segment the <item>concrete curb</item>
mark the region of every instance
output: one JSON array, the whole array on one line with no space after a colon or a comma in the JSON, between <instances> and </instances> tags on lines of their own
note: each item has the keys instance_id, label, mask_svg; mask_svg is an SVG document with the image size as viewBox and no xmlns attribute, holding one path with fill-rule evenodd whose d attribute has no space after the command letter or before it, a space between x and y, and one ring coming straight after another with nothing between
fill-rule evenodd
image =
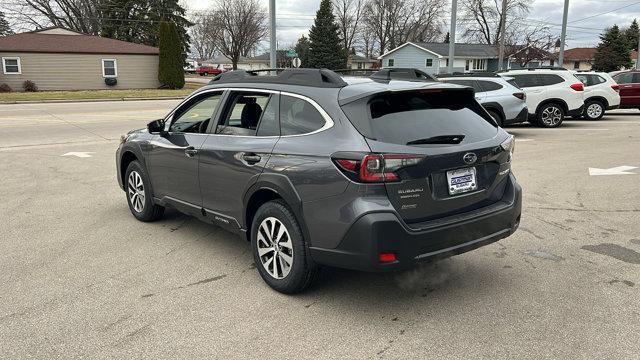
<instances>
[{"instance_id":1,"label":"concrete curb","mask_svg":"<svg viewBox=\"0 0 640 360\"><path fill-rule=\"evenodd\" d=\"M0 105L17 104L29 104L52 103L63 103L86 102L99 102L122 101L136 101L159 100L180 100L185 98L187 96L173 96L169 97L141 97L109 98L87 99L63 99L41 100L27 100L5 101L0 101Z\"/></svg>"}]
</instances>

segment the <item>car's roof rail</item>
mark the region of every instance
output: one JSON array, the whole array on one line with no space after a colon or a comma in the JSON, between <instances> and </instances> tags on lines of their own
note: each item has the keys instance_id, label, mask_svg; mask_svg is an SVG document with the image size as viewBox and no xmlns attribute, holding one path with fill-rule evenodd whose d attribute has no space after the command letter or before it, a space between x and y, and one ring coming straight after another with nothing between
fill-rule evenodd
<instances>
[{"instance_id":1,"label":"car's roof rail","mask_svg":"<svg viewBox=\"0 0 640 360\"><path fill-rule=\"evenodd\" d=\"M527 68L517 69L512 69L500 70L495 73L502 73L512 71L526 70L530 71L543 70L555 70L564 71L568 71L570 70L563 67L553 66L540 66L538 67Z\"/></svg>"},{"instance_id":2,"label":"car's roof rail","mask_svg":"<svg viewBox=\"0 0 640 360\"><path fill-rule=\"evenodd\" d=\"M374 73L378 71L378 69L338 69L336 70L331 70L334 72L341 75L346 76L369 76Z\"/></svg>"},{"instance_id":3,"label":"car's roof rail","mask_svg":"<svg viewBox=\"0 0 640 360\"><path fill-rule=\"evenodd\" d=\"M418 69L412 68L385 68L377 71L370 76L371 79L384 81L395 80L422 81L438 81L435 77Z\"/></svg>"},{"instance_id":4,"label":"car's roof rail","mask_svg":"<svg viewBox=\"0 0 640 360\"><path fill-rule=\"evenodd\" d=\"M315 87L332 88L340 88L349 85L336 73L328 69L284 68L273 68L275 69L243 70L236 70L220 74L213 78L208 84L245 83L267 83L293 85L299 85ZM277 73L274 75L257 75L262 72Z\"/></svg>"},{"instance_id":5,"label":"car's roof rail","mask_svg":"<svg viewBox=\"0 0 640 360\"><path fill-rule=\"evenodd\" d=\"M484 71L486 72L470 72L468 73L458 72L442 74L437 74L436 77L439 78L460 77L500 77L499 75L494 72Z\"/></svg>"}]
</instances>

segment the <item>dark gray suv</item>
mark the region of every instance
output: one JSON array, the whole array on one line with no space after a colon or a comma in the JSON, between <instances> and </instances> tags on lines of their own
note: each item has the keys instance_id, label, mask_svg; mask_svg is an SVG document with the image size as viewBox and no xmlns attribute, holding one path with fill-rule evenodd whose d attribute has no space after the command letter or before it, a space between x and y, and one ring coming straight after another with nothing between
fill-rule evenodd
<instances>
[{"instance_id":1,"label":"dark gray suv","mask_svg":"<svg viewBox=\"0 0 640 360\"><path fill-rule=\"evenodd\" d=\"M151 122L145 130L132 131L122 138L117 154L118 181L126 194L131 213L142 222L160 218L166 206L239 233L250 241L257 269L270 286L283 293L300 292L313 282L321 265L369 271L403 270L420 262L459 254L510 236L519 226L521 210L521 189L510 171L515 139L499 127L475 99L472 88L436 82L417 82L363 78L348 81L328 70L290 69L268 77L242 71L225 73L189 96L165 118Z\"/></svg>"}]
</instances>

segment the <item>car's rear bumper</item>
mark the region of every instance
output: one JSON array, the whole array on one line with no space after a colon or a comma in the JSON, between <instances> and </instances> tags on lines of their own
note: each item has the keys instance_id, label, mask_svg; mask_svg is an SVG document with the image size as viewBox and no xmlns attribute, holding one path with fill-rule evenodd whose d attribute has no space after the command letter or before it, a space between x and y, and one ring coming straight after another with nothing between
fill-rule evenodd
<instances>
[{"instance_id":1,"label":"car's rear bumper","mask_svg":"<svg viewBox=\"0 0 640 360\"><path fill-rule=\"evenodd\" d=\"M363 215L355 222L337 247L333 249L310 247L311 257L319 264L366 271L383 271L411 268L420 262L448 257L466 252L502 239L512 234L518 227L521 213L522 191L514 176L510 174L503 198L495 204L474 211L445 218L408 226L398 218L396 214L391 212L376 212ZM394 253L397 260L390 263L381 263L378 255L382 253Z\"/></svg>"},{"instance_id":2,"label":"car's rear bumper","mask_svg":"<svg viewBox=\"0 0 640 360\"><path fill-rule=\"evenodd\" d=\"M528 118L528 108L524 107L518 114L515 118L510 119L506 119L504 123L505 125L526 122Z\"/></svg>"}]
</instances>

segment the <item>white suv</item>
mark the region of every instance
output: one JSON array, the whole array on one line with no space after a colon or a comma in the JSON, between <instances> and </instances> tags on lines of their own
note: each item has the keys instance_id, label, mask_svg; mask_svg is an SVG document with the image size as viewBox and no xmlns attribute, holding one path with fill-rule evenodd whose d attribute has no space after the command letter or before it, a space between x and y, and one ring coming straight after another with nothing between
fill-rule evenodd
<instances>
[{"instance_id":1,"label":"white suv","mask_svg":"<svg viewBox=\"0 0 640 360\"><path fill-rule=\"evenodd\" d=\"M587 72L578 72L574 74L584 85L584 113L574 117L578 118L583 117L590 120L597 120L603 117L606 110L610 110L618 108L620 104L619 86L612 77L605 73L589 71Z\"/></svg>"},{"instance_id":2,"label":"white suv","mask_svg":"<svg viewBox=\"0 0 640 360\"><path fill-rule=\"evenodd\" d=\"M548 69L532 69L510 70L499 72L501 76L513 78L518 85L523 89L526 95L530 123L544 127L559 127L566 115L578 115L582 114L584 106L583 96L584 84L569 71L561 68L550 68Z\"/></svg>"}]
</instances>

